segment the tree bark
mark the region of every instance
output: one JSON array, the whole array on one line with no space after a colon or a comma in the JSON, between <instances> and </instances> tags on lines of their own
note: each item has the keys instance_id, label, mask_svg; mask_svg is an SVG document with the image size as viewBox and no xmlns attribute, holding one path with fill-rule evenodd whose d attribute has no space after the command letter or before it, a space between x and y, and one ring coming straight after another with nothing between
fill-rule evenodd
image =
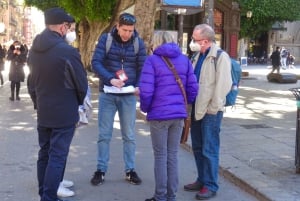
<instances>
[{"instance_id":1,"label":"tree bark","mask_svg":"<svg viewBox=\"0 0 300 201\"><path fill-rule=\"evenodd\" d=\"M140 37L144 39L145 44L149 51L149 44L152 38L154 29L156 12L156 0L150 0L144 1L140 0L136 0L134 13L137 19L136 29L139 33Z\"/></svg>"},{"instance_id":2,"label":"tree bark","mask_svg":"<svg viewBox=\"0 0 300 201\"><path fill-rule=\"evenodd\" d=\"M79 27L79 50L81 54L81 59L86 69L91 70L91 59L93 55L94 49L100 35L105 29L109 24L107 21L107 23L101 22L89 22L85 19L80 22Z\"/></svg>"}]
</instances>

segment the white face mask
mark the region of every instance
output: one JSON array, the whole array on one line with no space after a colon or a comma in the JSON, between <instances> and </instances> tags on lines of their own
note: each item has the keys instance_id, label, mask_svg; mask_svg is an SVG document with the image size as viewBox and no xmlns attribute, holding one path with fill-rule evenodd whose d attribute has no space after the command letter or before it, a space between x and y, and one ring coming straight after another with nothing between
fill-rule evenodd
<instances>
[{"instance_id":1,"label":"white face mask","mask_svg":"<svg viewBox=\"0 0 300 201\"><path fill-rule=\"evenodd\" d=\"M189 46L191 50L191 51L196 52L200 52L201 48L201 46L197 43L192 40L189 45Z\"/></svg>"},{"instance_id":2,"label":"white face mask","mask_svg":"<svg viewBox=\"0 0 300 201\"><path fill-rule=\"evenodd\" d=\"M66 35L66 36L65 40L69 43L73 43L76 39L76 32L74 31L70 31L72 32L68 32Z\"/></svg>"}]
</instances>

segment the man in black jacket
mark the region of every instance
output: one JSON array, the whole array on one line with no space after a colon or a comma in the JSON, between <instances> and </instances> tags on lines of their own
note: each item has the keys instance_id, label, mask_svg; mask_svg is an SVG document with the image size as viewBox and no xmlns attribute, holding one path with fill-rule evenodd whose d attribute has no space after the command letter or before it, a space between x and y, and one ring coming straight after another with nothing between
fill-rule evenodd
<instances>
[{"instance_id":1,"label":"man in black jacket","mask_svg":"<svg viewBox=\"0 0 300 201\"><path fill-rule=\"evenodd\" d=\"M46 29L35 38L29 54L28 63L30 70L30 74L28 80L28 90L37 111L37 126L39 143L40 149L38 154L37 169L39 192L42 201L57 201L57 190L62 179L70 145L75 131L75 126L79 119L78 112L78 106L82 104L87 91L87 77L82 63L78 51L67 43L64 38L74 19L63 10L59 8L52 8L45 11L45 19Z\"/></svg>"},{"instance_id":2,"label":"man in black jacket","mask_svg":"<svg viewBox=\"0 0 300 201\"><path fill-rule=\"evenodd\" d=\"M281 57L280 56L280 47L276 47L276 49L272 54L270 58L271 58L272 62L272 71L269 73L273 73L276 69L278 74L280 73L280 63L281 65L280 61Z\"/></svg>"}]
</instances>

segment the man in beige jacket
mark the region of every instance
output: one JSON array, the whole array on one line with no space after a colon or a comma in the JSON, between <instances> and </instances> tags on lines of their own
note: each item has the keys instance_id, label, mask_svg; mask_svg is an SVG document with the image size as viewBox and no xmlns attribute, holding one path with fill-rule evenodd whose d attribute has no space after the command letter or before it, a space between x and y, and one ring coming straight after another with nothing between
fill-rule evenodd
<instances>
[{"instance_id":1,"label":"man in beige jacket","mask_svg":"<svg viewBox=\"0 0 300 201\"><path fill-rule=\"evenodd\" d=\"M195 74L198 80L199 86L198 95L192 109L191 137L192 143L192 148L194 155L197 168L198 177L194 183L185 185L184 189L188 191L198 191L195 198L200 200L207 199L215 196L218 189L218 177L219 155L220 140L219 135L223 116L223 112L226 96L230 90L232 85L231 70L231 61L227 53L215 45L215 34L213 29L207 24L201 24L194 27L192 38L190 45L191 50L196 53L193 62ZM218 50L221 52L217 58Z\"/></svg>"}]
</instances>

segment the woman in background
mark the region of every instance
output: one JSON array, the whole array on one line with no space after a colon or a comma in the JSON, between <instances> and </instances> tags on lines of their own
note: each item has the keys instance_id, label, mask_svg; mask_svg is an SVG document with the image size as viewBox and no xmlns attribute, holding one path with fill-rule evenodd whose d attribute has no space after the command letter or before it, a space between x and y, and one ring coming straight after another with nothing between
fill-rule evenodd
<instances>
[{"instance_id":1,"label":"woman in background","mask_svg":"<svg viewBox=\"0 0 300 201\"><path fill-rule=\"evenodd\" d=\"M20 100L19 94L21 82L24 82L25 77L24 68L27 56L25 47L18 41L15 41L10 47L7 54L7 60L11 61L9 73L9 81L11 81L11 96L8 98L12 101L16 100Z\"/></svg>"}]
</instances>

